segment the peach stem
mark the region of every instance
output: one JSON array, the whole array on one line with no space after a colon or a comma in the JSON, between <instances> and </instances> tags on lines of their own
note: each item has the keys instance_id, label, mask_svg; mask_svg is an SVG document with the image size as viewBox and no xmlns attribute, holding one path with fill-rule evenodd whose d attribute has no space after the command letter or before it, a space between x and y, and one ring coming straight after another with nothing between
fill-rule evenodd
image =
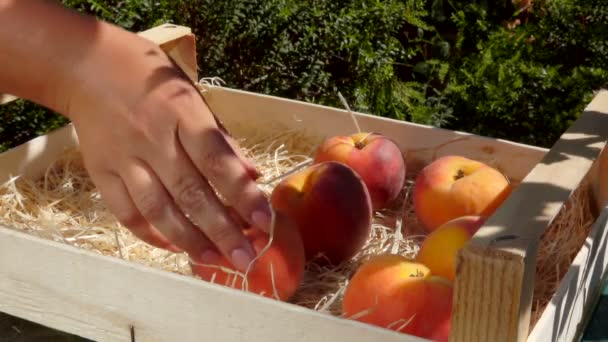
<instances>
[{"instance_id":1,"label":"peach stem","mask_svg":"<svg viewBox=\"0 0 608 342\"><path fill-rule=\"evenodd\" d=\"M343 104L350 115L355 125L357 132L357 133L361 133L361 131L357 120L349 106L345 99L340 92L338 92L338 96Z\"/></svg>"}]
</instances>

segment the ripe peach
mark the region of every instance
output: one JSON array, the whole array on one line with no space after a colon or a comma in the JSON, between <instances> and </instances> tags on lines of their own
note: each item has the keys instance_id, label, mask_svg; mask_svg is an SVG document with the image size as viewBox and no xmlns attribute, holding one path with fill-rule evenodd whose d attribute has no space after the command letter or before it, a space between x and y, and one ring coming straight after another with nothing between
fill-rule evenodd
<instances>
[{"instance_id":1,"label":"ripe peach","mask_svg":"<svg viewBox=\"0 0 608 342\"><path fill-rule=\"evenodd\" d=\"M292 221L284 214L277 212L272 244L254 263L247 277L247 291L275 299L285 301L292 297L297 290L303 278L305 267L305 257L303 244L298 231ZM213 265L191 264L192 272L204 280L243 290L243 274L238 275L234 273L235 269L227 259L223 258ZM255 251L259 254L268 244L270 235L254 227L244 230L245 235L252 244ZM218 266L225 268L231 272L222 271Z\"/></svg>"},{"instance_id":2,"label":"ripe peach","mask_svg":"<svg viewBox=\"0 0 608 342\"><path fill-rule=\"evenodd\" d=\"M511 187L507 178L499 171L481 162L459 156L444 156L424 167L416 178L413 195L414 208L417 216L430 232L450 220L462 216L471 215L490 216L511 192Z\"/></svg>"},{"instance_id":3,"label":"ripe peach","mask_svg":"<svg viewBox=\"0 0 608 342\"><path fill-rule=\"evenodd\" d=\"M304 244L307 260L323 255L326 262L337 264L354 256L363 246L369 237L371 230L372 210L370 197L366 187L357 173L351 168L340 162L324 162L310 166L284 179L276 186L271 195L271 202L274 208L284 212L294 220L300 231Z\"/></svg>"},{"instance_id":4,"label":"ripe peach","mask_svg":"<svg viewBox=\"0 0 608 342\"><path fill-rule=\"evenodd\" d=\"M437 334L437 330L445 326L451 317L452 303L452 287L450 283L441 277L433 276L428 268L424 265L402 256L394 254L385 254L373 257L358 268L348 284L343 299L343 314L348 318L420 337L427 338Z\"/></svg>"},{"instance_id":5,"label":"ripe peach","mask_svg":"<svg viewBox=\"0 0 608 342\"><path fill-rule=\"evenodd\" d=\"M447 342L449 341L451 325L451 317L450 317L437 327L436 326L434 332L430 335L429 339L433 341L440 342Z\"/></svg>"},{"instance_id":6,"label":"ripe peach","mask_svg":"<svg viewBox=\"0 0 608 342\"><path fill-rule=\"evenodd\" d=\"M316 151L314 163L318 163L326 161L336 161L341 162L351 167L362 177L369 191L374 210L382 209L397 197L403 187L406 173L406 167L402 153L397 144L387 137L376 133L359 133L348 136L335 136L325 140Z\"/></svg>"},{"instance_id":7,"label":"ripe peach","mask_svg":"<svg viewBox=\"0 0 608 342\"><path fill-rule=\"evenodd\" d=\"M453 289L451 283L441 276L431 275L426 282L427 290L424 306L420 309L419 314L418 329L413 331L414 335L436 341L448 341L450 330L453 299Z\"/></svg>"},{"instance_id":8,"label":"ripe peach","mask_svg":"<svg viewBox=\"0 0 608 342\"><path fill-rule=\"evenodd\" d=\"M439 227L428 235L424 240L417 255L415 260L427 266L434 275L442 276L453 282L455 275L456 257L458 250L466 244L485 221L487 217L477 216L464 216L449 221Z\"/></svg>"}]
</instances>

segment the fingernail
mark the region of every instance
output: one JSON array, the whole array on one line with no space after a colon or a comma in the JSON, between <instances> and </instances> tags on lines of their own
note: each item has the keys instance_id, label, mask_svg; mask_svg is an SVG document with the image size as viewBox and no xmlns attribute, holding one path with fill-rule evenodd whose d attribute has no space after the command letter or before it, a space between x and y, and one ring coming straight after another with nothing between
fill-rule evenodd
<instances>
[{"instance_id":1,"label":"fingernail","mask_svg":"<svg viewBox=\"0 0 608 342\"><path fill-rule=\"evenodd\" d=\"M252 255L243 248L238 248L233 251L231 256L232 258L232 262L233 266L239 270L239 271L244 272L246 271L254 256Z\"/></svg>"},{"instance_id":2,"label":"fingernail","mask_svg":"<svg viewBox=\"0 0 608 342\"><path fill-rule=\"evenodd\" d=\"M211 249L210 249L203 252L200 257L201 258L201 262L205 264L219 264L221 256L215 251Z\"/></svg>"},{"instance_id":3,"label":"fingernail","mask_svg":"<svg viewBox=\"0 0 608 342\"><path fill-rule=\"evenodd\" d=\"M259 179L262 175L261 171L260 171L251 163L249 163L249 172L248 170L249 175L254 181Z\"/></svg>"},{"instance_id":4,"label":"fingernail","mask_svg":"<svg viewBox=\"0 0 608 342\"><path fill-rule=\"evenodd\" d=\"M268 232L270 231L271 221L271 212L268 204L265 200L264 203L260 208L256 210L252 213L251 218L252 224L263 231Z\"/></svg>"}]
</instances>

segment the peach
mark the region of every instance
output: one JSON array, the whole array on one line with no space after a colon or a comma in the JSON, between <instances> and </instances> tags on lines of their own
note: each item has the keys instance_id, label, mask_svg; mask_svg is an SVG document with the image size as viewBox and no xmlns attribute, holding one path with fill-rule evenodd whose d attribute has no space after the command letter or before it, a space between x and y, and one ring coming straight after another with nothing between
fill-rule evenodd
<instances>
[{"instance_id":1,"label":"peach","mask_svg":"<svg viewBox=\"0 0 608 342\"><path fill-rule=\"evenodd\" d=\"M395 142L383 135L375 133L359 133L348 136L335 136L327 139L320 145L315 154L314 163L329 161L336 161L344 163L354 169L363 179L368 189L372 202L373 209L377 210L385 207L398 196L403 187L406 173L406 167L402 152Z\"/></svg>"},{"instance_id":2,"label":"peach","mask_svg":"<svg viewBox=\"0 0 608 342\"><path fill-rule=\"evenodd\" d=\"M341 162L323 162L306 168L282 180L274 189L271 195L271 202L274 208L286 213L296 223L303 240L307 260L323 256L325 260L319 259L320 263L331 263L338 264L353 257L364 245L369 237L371 231L372 213L371 200L366 187L359 175L351 168Z\"/></svg>"},{"instance_id":3,"label":"peach","mask_svg":"<svg viewBox=\"0 0 608 342\"><path fill-rule=\"evenodd\" d=\"M429 268L422 264L397 254L386 254L373 257L361 265L350 280L345 291L343 301L343 314L347 318L424 338L429 338L438 334L439 329L445 330L446 323L451 319L452 301L452 287L450 282L441 277L432 275Z\"/></svg>"},{"instance_id":4,"label":"peach","mask_svg":"<svg viewBox=\"0 0 608 342\"><path fill-rule=\"evenodd\" d=\"M424 240L417 255L415 260L427 266L434 275L441 276L453 282L455 276L456 254L485 222L486 217L478 216L464 216L448 221L429 234Z\"/></svg>"},{"instance_id":5,"label":"peach","mask_svg":"<svg viewBox=\"0 0 608 342\"><path fill-rule=\"evenodd\" d=\"M284 214L277 211L272 243L268 249L255 260L247 277L247 291L278 300L285 301L291 298L297 290L303 278L305 267L305 257L303 243L297 229L292 221ZM203 265L198 263L190 265L194 275L198 276L203 280L243 290L244 274L235 274L235 269L227 259L223 257L216 263ZM258 255L268 244L270 235L254 227L243 230L251 244ZM224 267L228 272L219 268Z\"/></svg>"},{"instance_id":6,"label":"peach","mask_svg":"<svg viewBox=\"0 0 608 342\"><path fill-rule=\"evenodd\" d=\"M433 341L440 342L447 342L449 341L451 325L451 317L450 319L444 320L442 324L435 328L434 332L430 335L429 339Z\"/></svg>"},{"instance_id":7,"label":"peach","mask_svg":"<svg viewBox=\"0 0 608 342\"><path fill-rule=\"evenodd\" d=\"M417 217L430 232L450 220L458 217L470 215L487 216L491 215L502 202L507 198L511 191L511 186L507 178L498 170L484 163L460 156L445 156L434 161L421 170L415 181L413 196L414 209Z\"/></svg>"},{"instance_id":8,"label":"peach","mask_svg":"<svg viewBox=\"0 0 608 342\"><path fill-rule=\"evenodd\" d=\"M418 326L413 332L414 335L436 341L448 341L450 332L451 319L453 303L453 289L451 283L441 276L431 275L426 282L427 288L424 305L418 313L419 317Z\"/></svg>"}]
</instances>

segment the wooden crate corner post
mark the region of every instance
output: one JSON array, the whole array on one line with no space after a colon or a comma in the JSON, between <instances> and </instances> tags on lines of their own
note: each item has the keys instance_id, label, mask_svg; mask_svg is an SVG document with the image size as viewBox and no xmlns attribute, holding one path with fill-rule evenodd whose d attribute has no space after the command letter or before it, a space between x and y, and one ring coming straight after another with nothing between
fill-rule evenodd
<instances>
[{"instance_id":1,"label":"wooden crate corner post","mask_svg":"<svg viewBox=\"0 0 608 342\"><path fill-rule=\"evenodd\" d=\"M537 254L541 237L576 189L589 177L596 199L605 198L607 177L601 178L598 165L608 137L608 91L600 91L586 108L580 117L575 121L524 179L520 185L478 231L465 247L460 250L457 259L457 274L454 285L454 299L451 341L526 341L529 333ZM595 209L600 209L607 203L595 203Z\"/></svg>"},{"instance_id":2,"label":"wooden crate corner post","mask_svg":"<svg viewBox=\"0 0 608 342\"><path fill-rule=\"evenodd\" d=\"M189 27L171 24L165 24L137 33L141 36L154 42L177 64L193 83L198 83L198 74L196 50L196 38Z\"/></svg>"}]
</instances>

